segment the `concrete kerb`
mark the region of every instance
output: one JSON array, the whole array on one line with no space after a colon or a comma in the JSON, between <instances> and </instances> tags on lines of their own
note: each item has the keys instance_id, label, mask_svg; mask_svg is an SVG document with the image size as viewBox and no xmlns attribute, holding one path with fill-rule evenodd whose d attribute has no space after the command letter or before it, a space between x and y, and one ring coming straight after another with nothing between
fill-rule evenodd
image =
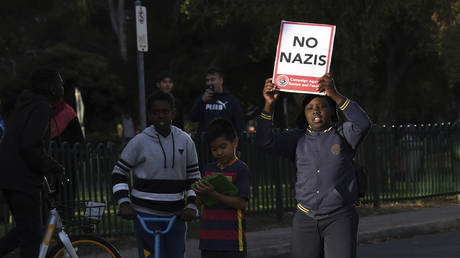
<instances>
[{"instance_id":1,"label":"concrete kerb","mask_svg":"<svg viewBox=\"0 0 460 258\"><path fill-rule=\"evenodd\" d=\"M455 205L451 206L438 208L427 208L420 211L416 211L400 213L390 215L386 215L363 218L359 228L358 243L364 243L398 237L407 237L415 235L431 233L460 227L460 205Z\"/></svg>"},{"instance_id":2,"label":"concrete kerb","mask_svg":"<svg viewBox=\"0 0 460 258\"><path fill-rule=\"evenodd\" d=\"M409 237L415 235L431 233L460 227L460 205L453 205L453 206L438 208L428 208L416 211L360 218L360 223L358 231L358 243L363 244L375 241L380 241L400 237ZM249 232L247 235L249 247L248 248L248 257L268 257L289 254L291 246L290 239L291 228L281 228L267 231L257 232Z\"/></svg>"},{"instance_id":3,"label":"concrete kerb","mask_svg":"<svg viewBox=\"0 0 460 258\"><path fill-rule=\"evenodd\" d=\"M375 241L379 241L397 237L408 237L416 235L426 234L460 227L460 218L458 219L440 220L435 222L417 223L410 224L398 226L395 226L391 228L382 228L374 231L362 232L358 233L358 243L363 244Z\"/></svg>"}]
</instances>

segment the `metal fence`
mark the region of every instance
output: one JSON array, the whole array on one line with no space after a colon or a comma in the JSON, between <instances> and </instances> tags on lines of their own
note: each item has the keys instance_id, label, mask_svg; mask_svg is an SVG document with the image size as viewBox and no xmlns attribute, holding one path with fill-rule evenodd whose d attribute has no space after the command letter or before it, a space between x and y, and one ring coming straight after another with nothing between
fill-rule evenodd
<instances>
[{"instance_id":1,"label":"metal fence","mask_svg":"<svg viewBox=\"0 0 460 258\"><path fill-rule=\"evenodd\" d=\"M369 188L364 201L378 206L381 201L396 201L455 194L460 193L460 126L453 126L449 124L428 124L422 125L379 127L375 128L360 148L358 155L359 160L368 168L369 172L368 182Z\"/></svg>"},{"instance_id":2,"label":"metal fence","mask_svg":"<svg viewBox=\"0 0 460 258\"><path fill-rule=\"evenodd\" d=\"M367 170L367 192L360 201L378 206L382 202L415 199L460 193L460 127L448 125L438 125L386 127L376 126L360 147L356 158ZM112 200L111 187L111 171L121 152L121 147L111 143L70 146L66 143L61 146L52 145L52 153L66 168L66 172L73 182L68 192L77 200L89 200L107 203L107 208L102 222L97 233L106 236L116 236L132 233L132 224L116 216L117 208ZM283 212L294 210L296 204L294 190L296 177L294 164L288 160L265 153L255 146L252 135L242 139L239 150L241 159L247 163L251 171L250 199L248 205L248 214L276 214L281 216ZM206 144L197 144L200 162L203 165L211 159ZM11 225L11 218L3 223L6 231Z\"/></svg>"}]
</instances>

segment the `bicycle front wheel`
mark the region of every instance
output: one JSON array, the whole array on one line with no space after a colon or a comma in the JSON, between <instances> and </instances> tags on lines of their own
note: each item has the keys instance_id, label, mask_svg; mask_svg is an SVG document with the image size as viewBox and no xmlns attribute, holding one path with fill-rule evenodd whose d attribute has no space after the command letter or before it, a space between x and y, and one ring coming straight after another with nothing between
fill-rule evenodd
<instances>
[{"instance_id":1,"label":"bicycle front wheel","mask_svg":"<svg viewBox=\"0 0 460 258\"><path fill-rule=\"evenodd\" d=\"M106 241L101 238L93 236L78 236L70 238L72 244L79 258L85 257L90 258L107 258L105 257L119 258L121 257L117 249L112 245ZM64 245L60 243L52 249L47 256L49 258L67 257L71 257L67 252Z\"/></svg>"}]
</instances>

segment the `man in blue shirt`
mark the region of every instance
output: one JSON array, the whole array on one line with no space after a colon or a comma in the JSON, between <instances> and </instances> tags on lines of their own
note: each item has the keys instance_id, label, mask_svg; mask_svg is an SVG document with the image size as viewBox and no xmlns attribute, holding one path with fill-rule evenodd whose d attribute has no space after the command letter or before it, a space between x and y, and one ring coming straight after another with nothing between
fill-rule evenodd
<instances>
[{"instance_id":1,"label":"man in blue shirt","mask_svg":"<svg viewBox=\"0 0 460 258\"><path fill-rule=\"evenodd\" d=\"M198 122L199 124L197 135L200 138L202 133L207 131L207 127L211 121L218 117L226 118L231 122L235 129L239 137L244 129L244 119L240 101L234 96L223 86L224 82L223 72L217 68L210 68L206 73L206 87L207 87L202 96L197 97L190 112L190 118L192 122Z\"/></svg>"}]
</instances>

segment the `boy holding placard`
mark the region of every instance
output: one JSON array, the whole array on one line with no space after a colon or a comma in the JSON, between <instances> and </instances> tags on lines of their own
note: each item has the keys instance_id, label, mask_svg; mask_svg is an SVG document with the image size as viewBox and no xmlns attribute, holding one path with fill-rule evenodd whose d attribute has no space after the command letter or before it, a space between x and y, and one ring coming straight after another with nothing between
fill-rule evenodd
<instances>
[{"instance_id":1,"label":"boy holding placard","mask_svg":"<svg viewBox=\"0 0 460 258\"><path fill-rule=\"evenodd\" d=\"M236 157L236 149L238 145L238 138L234 129L230 121L222 118L217 118L209 125L206 137L209 144L212 155L217 161L207 164L205 171L205 178L195 184L193 190L198 194L197 201L201 199L210 198L219 202L214 205L209 202L204 206L201 219L200 232L200 248L202 251L202 258L220 257L246 257L247 253L246 236L245 232L246 226L246 212L245 214L246 203L249 198L249 169L247 165ZM231 188L222 184L213 184L206 179L206 177L215 177L219 172L235 185L237 189L236 195L230 194L224 194L221 192L231 192Z\"/></svg>"}]
</instances>

